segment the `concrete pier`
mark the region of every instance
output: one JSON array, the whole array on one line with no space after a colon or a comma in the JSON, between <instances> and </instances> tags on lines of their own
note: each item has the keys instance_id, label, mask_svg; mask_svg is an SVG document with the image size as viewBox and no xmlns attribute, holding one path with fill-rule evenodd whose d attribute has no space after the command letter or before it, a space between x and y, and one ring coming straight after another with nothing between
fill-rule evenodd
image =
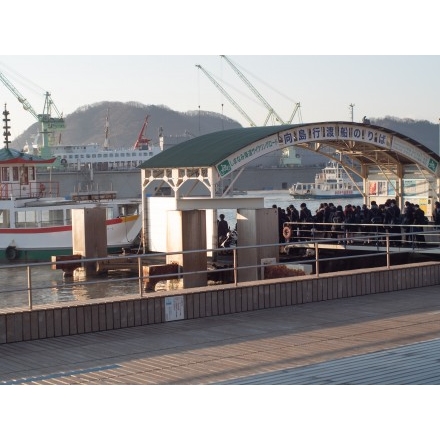
<instances>
[{"instance_id":1,"label":"concrete pier","mask_svg":"<svg viewBox=\"0 0 440 440\"><path fill-rule=\"evenodd\" d=\"M13 309L0 312L0 344L50 338L164 323L176 320L185 320L224 315L317 302L430 286L440 285L440 262L426 262L415 264L378 268L373 272L369 269L324 274L317 277L313 275L216 286L211 286L164 292L153 292L141 297L137 295L86 302L64 303L51 306L37 306L30 310Z\"/></svg>"}]
</instances>

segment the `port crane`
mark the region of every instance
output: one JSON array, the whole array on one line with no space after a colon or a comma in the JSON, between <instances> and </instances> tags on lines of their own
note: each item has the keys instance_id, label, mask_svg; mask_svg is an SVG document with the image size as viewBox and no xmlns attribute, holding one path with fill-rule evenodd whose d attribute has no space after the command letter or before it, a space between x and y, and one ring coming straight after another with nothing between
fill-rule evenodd
<instances>
[{"instance_id":1,"label":"port crane","mask_svg":"<svg viewBox=\"0 0 440 440\"><path fill-rule=\"evenodd\" d=\"M272 114L282 125L291 124L295 115L299 111L300 118L301 120L300 106L300 102L296 103L289 120L286 123L275 110L270 105L250 82L242 73L232 62L229 58L224 55L220 55L232 68L236 73L254 94L263 104L269 111L264 124L266 126ZM294 164L296 165L300 163L300 158L297 152L295 147L287 147L283 149L281 161L285 166L290 166Z\"/></svg>"},{"instance_id":2,"label":"port crane","mask_svg":"<svg viewBox=\"0 0 440 440\"><path fill-rule=\"evenodd\" d=\"M53 101L49 92L45 92L45 100L42 114L38 114L27 100L14 86L1 71L0 73L0 80L12 93L22 105L25 110L32 114L33 117L40 123L42 138L42 145L40 153L43 158L47 158L52 156L50 149L51 144L50 140L55 130L65 129L65 122L63 116L58 110ZM57 116L52 118L52 111L54 111Z\"/></svg>"},{"instance_id":3,"label":"port crane","mask_svg":"<svg viewBox=\"0 0 440 440\"><path fill-rule=\"evenodd\" d=\"M257 126L256 125L253 121L244 111L233 99L216 80L200 65L196 65L196 67L200 69L221 92L229 101L245 118L250 124L253 127Z\"/></svg>"},{"instance_id":4,"label":"port crane","mask_svg":"<svg viewBox=\"0 0 440 440\"><path fill-rule=\"evenodd\" d=\"M147 115L139 134L137 139L133 147L133 149L139 149L143 150L144 149L148 149L151 141L152 140L147 138L143 135L147 127L148 123L149 115Z\"/></svg>"},{"instance_id":5,"label":"port crane","mask_svg":"<svg viewBox=\"0 0 440 440\"><path fill-rule=\"evenodd\" d=\"M266 118L264 125L267 125L268 121L273 114L281 124L287 124L284 121L257 90L250 82L242 73L232 62L229 58L224 55L220 55L232 68L240 78L248 87L263 104L269 111L268 115Z\"/></svg>"},{"instance_id":6,"label":"port crane","mask_svg":"<svg viewBox=\"0 0 440 440\"><path fill-rule=\"evenodd\" d=\"M295 116L298 111L299 113L299 119L302 124L302 118L300 108L301 106L299 102L297 103L296 103L292 113L287 123L290 124L292 123L293 119Z\"/></svg>"}]
</instances>

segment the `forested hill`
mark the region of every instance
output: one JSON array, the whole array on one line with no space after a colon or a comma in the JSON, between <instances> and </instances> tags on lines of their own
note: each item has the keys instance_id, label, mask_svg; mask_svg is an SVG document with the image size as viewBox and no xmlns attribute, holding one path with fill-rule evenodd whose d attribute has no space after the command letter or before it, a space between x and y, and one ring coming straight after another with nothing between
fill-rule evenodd
<instances>
[{"instance_id":1,"label":"forested hill","mask_svg":"<svg viewBox=\"0 0 440 440\"><path fill-rule=\"evenodd\" d=\"M144 105L136 102L102 102L81 107L65 117L66 127L56 139L57 143L65 145L84 145L94 143L103 145L105 140L107 112L109 116L108 125L108 138L110 147L129 147L133 146L141 130L146 117L149 116L147 129L145 135L154 144L158 143L159 132L162 127L166 147L170 146L200 135L222 130L241 127L237 121L214 112L199 111L177 112L165 106ZM438 125L425 120L400 119L392 116L381 118L369 117L372 124L387 128L405 135L417 141L436 152L439 152L439 129ZM36 123L12 141L12 148L20 149L25 145L34 141L40 126Z\"/></svg>"},{"instance_id":2,"label":"forested hill","mask_svg":"<svg viewBox=\"0 0 440 440\"><path fill-rule=\"evenodd\" d=\"M144 136L151 140L153 144L158 144L159 132L162 127L166 145L170 146L200 135L222 130L241 127L239 123L218 113L202 111L177 112L165 106L146 105L135 102L124 103L118 102L102 102L81 107L64 118L66 127L61 134L61 139L56 138L56 143L64 145L85 145L95 143L104 145L108 113L108 139L110 147L132 147L138 137L147 116L148 116L148 125ZM20 149L25 145L33 142L39 130L39 124L35 123L11 143L12 148Z\"/></svg>"},{"instance_id":3,"label":"forested hill","mask_svg":"<svg viewBox=\"0 0 440 440\"><path fill-rule=\"evenodd\" d=\"M439 125L425 120L401 119L389 116L384 117L386 118L369 118L372 124L387 128L407 136L419 142L437 153L439 152Z\"/></svg>"}]
</instances>

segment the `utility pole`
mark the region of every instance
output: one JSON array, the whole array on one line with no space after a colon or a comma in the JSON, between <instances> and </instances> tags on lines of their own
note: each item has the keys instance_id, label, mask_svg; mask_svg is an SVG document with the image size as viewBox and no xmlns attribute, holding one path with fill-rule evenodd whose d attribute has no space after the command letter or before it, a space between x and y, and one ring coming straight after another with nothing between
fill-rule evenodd
<instances>
[{"instance_id":1,"label":"utility pole","mask_svg":"<svg viewBox=\"0 0 440 440\"><path fill-rule=\"evenodd\" d=\"M354 109L355 104L351 103L349 106L350 108L351 118L351 122L355 121L354 120L354 112L353 107Z\"/></svg>"}]
</instances>

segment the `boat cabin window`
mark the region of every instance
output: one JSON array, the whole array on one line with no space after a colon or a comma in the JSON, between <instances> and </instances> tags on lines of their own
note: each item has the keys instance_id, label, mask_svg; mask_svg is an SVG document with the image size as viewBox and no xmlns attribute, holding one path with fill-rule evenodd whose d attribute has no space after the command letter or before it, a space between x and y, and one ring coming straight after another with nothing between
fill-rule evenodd
<instances>
[{"instance_id":1,"label":"boat cabin window","mask_svg":"<svg viewBox=\"0 0 440 440\"><path fill-rule=\"evenodd\" d=\"M64 219L64 211L61 209L57 210L53 210L43 211L41 213L41 225L44 226L48 226L63 225L65 224Z\"/></svg>"},{"instance_id":2,"label":"boat cabin window","mask_svg":"<svg viewBox=\"0 0 440 440\"><path fill-rule=\"evenodd\" d=\"M6 182L10 180L10 176L9 169L8 167L2 167L1 170L1 180L4 182Z\"/></svg>"},{"instance_id":3,"label":"boat cabin window","mask_svg":"<svg viewBox=\"0 0 440 440\"><path fill-rule=\"evenodd\" d=\"M1 210L0 211L0 227L5 228L9 228L10 226L10 211L5 209Z\"/></svg>"},{"instance_id":4,"label":"boat cabin window","mask_svg":"<svg viewBox=\"0 0 440 440\"><path fill-rule=\"evenodd\" d=\"M128 205L123 205L119 206L119 215L120 217L132 215L139 214L139 206L136 204L126 204Z\"/></svg>"},{"instance_id":5,"label":"boat cabin window","mask_svg":"<svg viewBox=\"0 0 440 440\"><path fill-rule=\"evenodd\" d=\"M64 210L59 208L55 210L31 211L33 210L20 211L15 213L15 227L34 227L43 226L47 227L61 225L71 225L71 209ZM6 218L5 216L5 221L9 222L9 212ZM1 224L2 218L0 213L0 226Z\"/></svg>"},{"instance_id":6,"label":"boat cabin window","mask_svg":"<svg viewBox=\"0 0 440 440\"><path fill-rule=\"evenodd\" d=\"M37 214L35 211L30 210L27 210L23 211L19 211L15 213L15 227L38 227Z\"/></svg>"},{"instance_id":7,"label":"boat cabin window","mask_svg":"<svg viewBox=\"0 0 440 440\"><path fill-rule=\"evenodd\" d=\"M21 167L20 170L20 184L23 185L27 185L29 184L29 180L28 169L27 167Z\"/></svg>"}]
</instances>

